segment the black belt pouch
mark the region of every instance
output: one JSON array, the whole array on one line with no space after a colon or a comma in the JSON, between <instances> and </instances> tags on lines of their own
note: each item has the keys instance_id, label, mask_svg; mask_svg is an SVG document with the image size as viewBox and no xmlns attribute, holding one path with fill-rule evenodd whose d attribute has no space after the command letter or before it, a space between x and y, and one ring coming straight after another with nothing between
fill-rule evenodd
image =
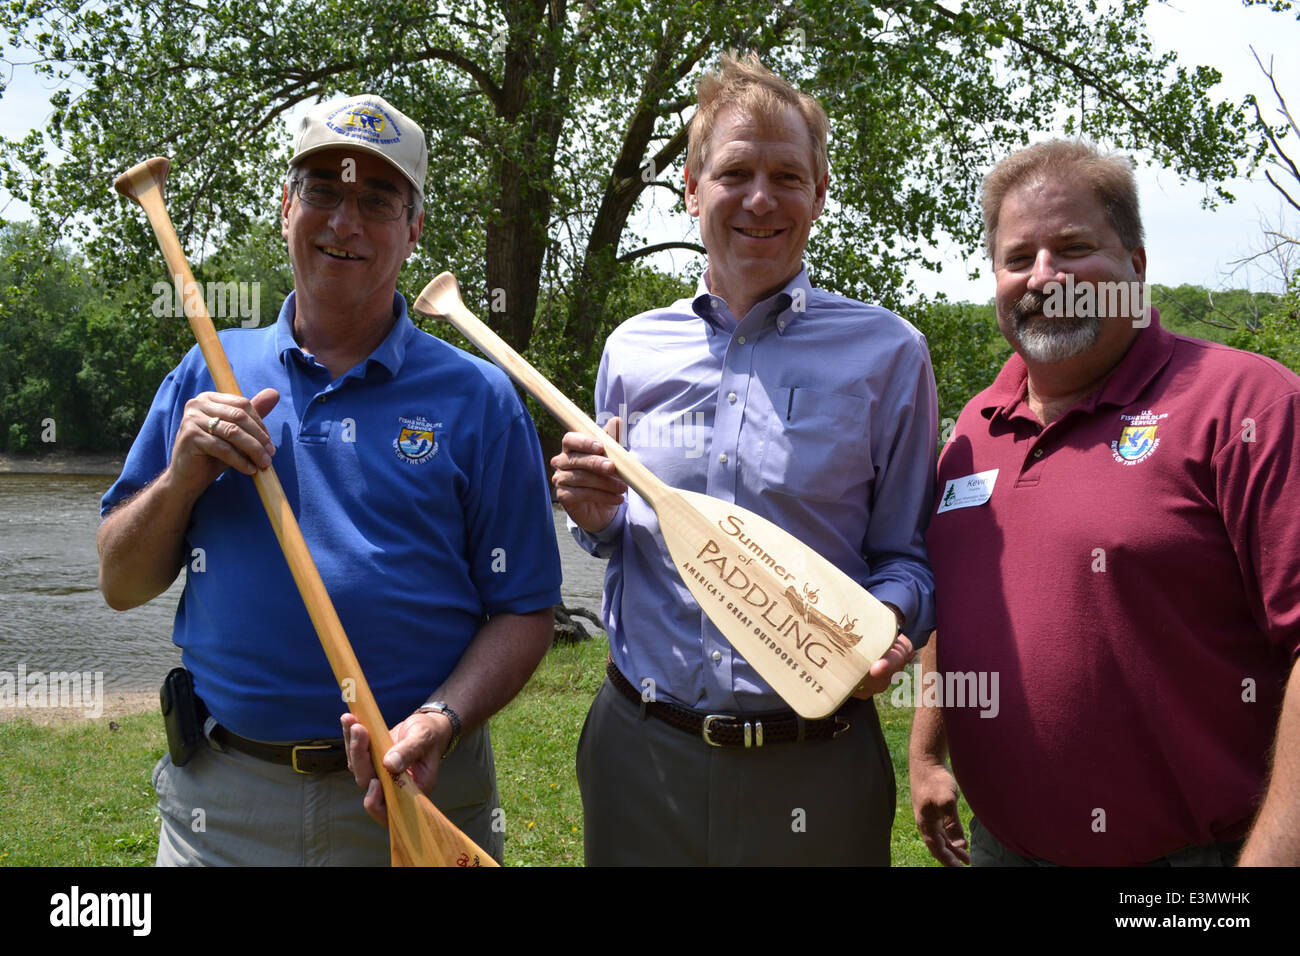
<instances>
[{"instance_id":1,"label":"black belt pouch","mask_svg":"<svg viewBox=\"0 0 1300 956\"><path fill-rule=\"evenodd\" d=\"M176 667L168 673L160 689L160 700L169 751L173 764L179 767L188 762L204 739L203 729L206 718L206 708L195 693L192 674L185 667Z\"/></svg>"}]
</instances>

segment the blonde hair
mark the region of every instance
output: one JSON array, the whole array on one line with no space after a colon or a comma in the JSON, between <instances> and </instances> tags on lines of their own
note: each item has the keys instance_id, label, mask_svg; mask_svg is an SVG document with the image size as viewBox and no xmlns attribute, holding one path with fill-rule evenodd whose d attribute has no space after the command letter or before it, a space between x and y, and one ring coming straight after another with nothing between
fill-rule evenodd
<instances>
[{"instance_id":1,"label":"blonde hair","mask_svg":"<svg viewBox=\"0 0 1300 956\"><path fill-rule=\"evenodd\" d=\"M814 98L797 90L785 80L766 68L752 51L740 58L734 51L727 51L720 58L718 71L705 73L700 79L697 88L698 107L690 123L686 167L693 179L697 178L707 158L708 145L719 114L727 108L733 106L759 121L777 118L789 107L794 107L805 121L809 134L815 180L820 181L826 174L828 167L827 140L829 123L826 112Z\"/></svg>"}]
</instances>

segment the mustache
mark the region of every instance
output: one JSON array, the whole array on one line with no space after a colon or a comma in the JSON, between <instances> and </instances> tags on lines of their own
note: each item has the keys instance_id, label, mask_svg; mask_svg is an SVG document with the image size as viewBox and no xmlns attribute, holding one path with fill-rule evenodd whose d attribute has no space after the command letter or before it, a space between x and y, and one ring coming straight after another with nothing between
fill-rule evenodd
<instances>
[{"instance_id":1,"label":"mustache","mask_svg":"<svg viewBox=\"0 0 1300 956\"><path fill-rule=\"evenodd\" d=\"M1022 322L1029 316L1042 313L1047 299L1043 294L1033 291L1028 291L1011 307L1011 316L1014 322L1018 324Z\"/></svg>"}]
</instances>

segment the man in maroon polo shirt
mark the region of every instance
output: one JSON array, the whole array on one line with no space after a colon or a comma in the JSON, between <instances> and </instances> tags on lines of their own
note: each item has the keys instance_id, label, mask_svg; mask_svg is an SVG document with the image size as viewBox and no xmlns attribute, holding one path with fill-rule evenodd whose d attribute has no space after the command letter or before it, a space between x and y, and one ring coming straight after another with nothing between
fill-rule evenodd
<instances>
[{"instance_id":1,"label":"man in maroon polo shirt","mask_svg":"<svg viewBox=\"0 0 1300 956\"><path fill-rule=\"evenodd\" d=\"M1146 257L1131 164L1078 143L1056 141L1031 147L1003 160L984 182L985 241L996 274L998 325L1016 351L991 385L966 406L941 457L928 541L939 603L937 633L921 656L925 671L940 673L945 706L917 709L911 744L911 787L917 824L934 857L949 865L1128 865L1147 864L1300 864L1300 512L1300 377L1263 357L1167 332L1144 303ZM991 708L952 692L983 676L1001 697ZM958 783L975 813L969 845L957 815Z\"/></svg>"}]
</instances>

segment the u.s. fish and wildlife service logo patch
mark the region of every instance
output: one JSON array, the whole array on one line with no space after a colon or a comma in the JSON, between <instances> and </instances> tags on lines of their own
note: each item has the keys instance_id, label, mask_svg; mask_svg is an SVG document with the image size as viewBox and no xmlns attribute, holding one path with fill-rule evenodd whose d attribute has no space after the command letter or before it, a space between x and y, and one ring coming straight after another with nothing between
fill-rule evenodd
<instances>
[{"instance_id":1,"label":"u.s. fish and wildlife service logo patch","mask_svg":"<svg viewBox=\"0 0 1300 956\"><path fill-rule=\"evenodd\" d=\"M326 119L325 124L330 130L341 135L372 146L391 145L400 142L402 133L389 114L377 103L354 103L337 110Z\"/></svg>"},{"instance_id":2,"label":"u.s. fish and wildlife service logo patch","mask_svg":"<svg viewBox=\"0 0 1300 956\"><path fill-rule=\"evenodd\" d=\"M1168 417L1168 413L1155 413L1148 409L1136 415L1120 415L1120 419L1125 422L1121 430L1120 437L1111 443L1111 451L1116 462L1126 465L1136 465L1149 457L1154 453L1161 441L1157 436L1158 425L1160 420Z\"/></svg>"},{"instance_id":3,"label":"u.s. fish and wildlife service logo patch","mask_svg":"<svg viewBox=\"0 0 1300 956\"><path fill-rule=\"evenodd\" d=\"M408 417L399 417L399 432L393 443L393 447L399 459L410 464L419 464L427 461L434 457L438 450L437 430L444 426L441 422L433 423L421 416Z\"/></svg>"}]
</instances>

